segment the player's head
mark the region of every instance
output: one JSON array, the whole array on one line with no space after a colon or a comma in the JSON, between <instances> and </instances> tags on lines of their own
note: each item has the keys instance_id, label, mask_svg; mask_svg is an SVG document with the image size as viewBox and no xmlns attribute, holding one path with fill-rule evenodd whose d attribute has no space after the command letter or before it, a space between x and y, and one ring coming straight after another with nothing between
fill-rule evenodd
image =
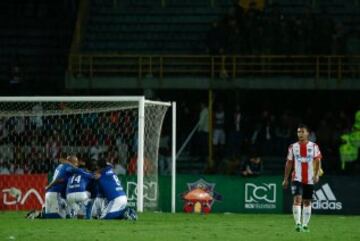
<instances>
[{"instance_id":1,"label":"player's head","mask_svg":"<svg viewBox=\"0 0 360 241\"><path fill-rule=\"evenodd\" d=\"M84 161L80 159L78 163L78 167L81 168L86 168L86 161Z\"/></svg>"},{"instance_id":2,"label":"player's head","mask_svg":"<svg viewBox=\"0 0 360 241\"><path fill-rule=\"evenodd\" d=\"M307 126L304 124L299 124L297 130L297 134L299 141L307 141L309 136L309 130L308 126Z\"/></svg>"},{"instance_id":3,"label":"player's head","mask_svg":"<svg viewBox=\"0 0 360 241\"><path fill-rule=\"evenodd\" d=\"M100 170L106 167L107 165L107 163L105 159L103 158L99 158L99 160L97 160L96 165L98 170Z\"/></svg>"},{"instance_id":4,"label":"player's head","mask_svg":"<svg viewBox=\"0 0 360 241\"><path fill-rule=\"evenodd\" d=\"M93 159L89 159L85 161L86 165L86 169L92 172L96 170L97 166L97 160Z\"/></svg>"},{"instance_id":5,"label":"player's head","mask_svg":"<svg viewBox=\"0 0 360 241\"><path fill-rule=\"evenodd\" d=\"M77 157L75 155L71 155L66 158L68 162L69 162L75 166L78 166L79 165L79 161Z\"/></svg>"}]
</instances>

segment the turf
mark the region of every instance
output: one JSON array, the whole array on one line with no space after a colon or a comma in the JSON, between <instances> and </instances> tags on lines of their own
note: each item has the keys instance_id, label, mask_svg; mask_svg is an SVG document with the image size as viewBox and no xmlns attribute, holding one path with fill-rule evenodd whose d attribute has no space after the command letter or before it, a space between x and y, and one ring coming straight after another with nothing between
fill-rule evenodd
<instances>
[{"instance_id":1,"label":"turf","mask_svg":"<svg viewBox=\"0 0 360 241\"><path fill-rule=\"evenodd\" d=\"M137 222L86 220L24 220L24 213L18 212L1 212L0 217L0 240L35 240L40 241L57 240L61 241L68 240L76 241L80 240L93 241L113 241L118 240L131 241L144 240L148 241L153 240L183 241L202 240L206 241L219 240L241 240L248 241L257 240L266 241L312 240L316 241L329 240L360 240L360 216L335 216L313 215L310 227L311 233L295 233L292 217L288 215L275 215L237 214L215 214L205 215L185 214L147 213L141 214Z\"/></svg>"}]
</instances>

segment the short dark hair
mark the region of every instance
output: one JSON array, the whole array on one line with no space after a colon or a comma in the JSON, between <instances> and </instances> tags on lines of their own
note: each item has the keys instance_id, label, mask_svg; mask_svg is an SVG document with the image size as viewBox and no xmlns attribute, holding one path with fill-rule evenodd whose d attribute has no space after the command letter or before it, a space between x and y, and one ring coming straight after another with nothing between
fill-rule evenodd
<instances>
[{"instance_id":1,"label":"short dark hair","mask_svg":"<svg viewBox=\"0 0 360 241\"><path fill-rule=\"evenodd\" d=\"M302 123L298 125L298 130L299 128L303 128L306 129L309 133L310 131L309 127L305 124Z\"/></svg>"},{"instance_id":2,"label":"short dark hair","mask_svg":"<svg viewBox=\"0 0 360 241\"><path fill-rule=\"evenodd\" d=\"M87 159L85 162L85 166L88 170L92 172L96 170L97 162L97 160L93 159Z\"/></svg>"},{"instance_id":3,"label":"short dark hair","mask_svg":"<svg viewBox=\"0 0 360 241\"><path fill-rule=\"evenodd\" d=\"M100 169L105 168L107 165L107 163L105 159L103 158L101 158L97 160L97 167Z\"/></svg>"}]
</instances>

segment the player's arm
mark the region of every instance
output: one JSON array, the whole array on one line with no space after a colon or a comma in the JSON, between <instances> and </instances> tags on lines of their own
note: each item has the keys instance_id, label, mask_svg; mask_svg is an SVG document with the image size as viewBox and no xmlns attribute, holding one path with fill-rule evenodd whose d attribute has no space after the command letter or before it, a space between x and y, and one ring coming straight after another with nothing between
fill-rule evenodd
<instances>
[{"instance_id":1,"label":"player's arm","mask_svg":"<svg viewBox=\"0 0 360 241\"><path fill-rule=\"evenodd\" d=\"M314 180L313 179L314 183L317 183L319 181L320 171L320 158L317 158L313 160L314 170L314 178L313 176Z\"/></svg>"},{"instance_id":2,"label":"player's arm","mask_svg":"<svg viewBox=\"0 0 360 241\"><path fill-rule=\"evenodd\" d=\"M288 186L290 174L293 168L294 164L294 158L292 149L292 145L290 145L288 149L287 160L285 165L284 178L282 185L285 190Z\"/></svg>"},{"instance_id":3,"label":"player's arm","mask_svg":"<svg viewBox=\"0 0 360 241\"><path fill-rule=\"evenodd\" d=\"M321 161L322 155L318 146L318 145L315 144L315 149L314 147L315 155L313 162L314 174L313 178L313 182L316 183L319 181L319 178L321 174Z\"/></svg>"},{"instance_id":4,"label":"player's arm","mask_svg":"<svg viewBox=\"0 0 360 241\"><path fill-rule=\"evenodd\" d=\"M50 184L48 184L45 188L45 190L47 190L51 188L52 187L57 184L65 182L64 181L64 179L55 179L51 181Z\"/></svg>"},{"instance_id":5,"label":"player's arm","mask_svg":"<svg viewBox=\"0 0 360 241\"><path fill-rule=\"evenodd\" d=\"M95 176L91 173L84 170L80 168L72 168L72 173L77 174L78 174L87 178L93 179L94 177Z\"/></svg>"},{"instance_id":6,"label":"player's arm","mask_svg":"<svg viewBox=\"0 0 360 241\"><path fill-rule=\"evenodd\" d=\"M291 172L293 168L294 161L292 160L287 160L285 165L284 178L283 182L282 184L285 189L288 187L288 182Z\"/></svg>"}]
</instances>

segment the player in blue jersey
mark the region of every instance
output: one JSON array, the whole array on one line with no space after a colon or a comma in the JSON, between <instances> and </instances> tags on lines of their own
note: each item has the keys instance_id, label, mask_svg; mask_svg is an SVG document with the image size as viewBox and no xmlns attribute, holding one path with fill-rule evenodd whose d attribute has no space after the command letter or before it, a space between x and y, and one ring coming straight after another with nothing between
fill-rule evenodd
<instances>
[{"instance_id":1,"label":"player in blue jersey","mask_svg":"<svg viewBox=\"0 0 360 241\"><path fill-rule=\"evenodd\" d=\"M92 208L94 203L94 201L98 195L98 187L96 179L91 179L87 187L87 190L90 194L89 202L88 203L86 206L86 219L90 219L91 217Z\"/></svg>"},{"instance_id":2,"label":"player in blue jersey","mask_svg":"<svg viewBox=\"0 0 360 241\"><path fill-rule=\"evenodd\" d=\"M91 195L89 191L88 192L89 185L92 181L94 179L94 175L89 172L95 171L95 167L92 167L92 160L87 160L85 166L87 171L79 172L74 173L68 180L67 184L66 193L66 198L68 206L68 212L71 218L83 218L86 214L86 209L91 200L90 199Z\"/></svg>"},{"instance_id":3,"label":"player in blue jersey","mask_svg":"<svg viewBox=\"0 0 360 241\"><path fill-rule=\"evenodd\" d=\"M76 156L69 156L65 159L60 159L60 163L55 170L52 180L49 185L46 186L45 202L43 210L40 212L33 210L26 215L26 217L31 219L36 218L66 218L67 214L66 191L67 183L69 178L74 174L84 173L84 171L78 168L78 160Z\"/></svg>"},{"instance_id":4,"label":"player in blue jersey","mask_svg":"<svg viewBox=\"0 0 360 241\"><path fill-rule=\"evenodd\" d=\"M90 219L91 217L92 206L93 206L95 198L98 196L98 187L97 180L93 178L94 179L91 179L88 185L86 190L90 193L89 201L87 205L86 206L86 219ZM97 162L95 159L91 159L91 160L87 162L88 167L86 168L89 170L94 173L96 171L97 167Z\"/></svg>"},{"instance_id":5,"label":"player in blue jersey","mask_svg":"<svg viewBox=\"0 0 360 241\"><path fill-rule=\"evenodd\" d=\"M97 163L97 175L98 195L94 202L92 210L92 216L101 219L123 219L136 220L137 216L135 211L127 206L127 198L120 181L116 175L113 171L112 166L108 164L105 160L101 159Z\"/></svg>"},{"instance_id":6,"label":"player in blue jersey","mask_svg":"<svg viewBox=\"0 0 360 241\"><path fill-rule=\"evenodd\" d=\"M68 156L65 160L63 159L60 160L60 163L55 170L53 175L52 180L49 185L46 186L45 203L43 218L66 218L66 189L68 178L74 173L74 169L78 167L78 160L76 156Z\"/></svg>"}]
</instances>

